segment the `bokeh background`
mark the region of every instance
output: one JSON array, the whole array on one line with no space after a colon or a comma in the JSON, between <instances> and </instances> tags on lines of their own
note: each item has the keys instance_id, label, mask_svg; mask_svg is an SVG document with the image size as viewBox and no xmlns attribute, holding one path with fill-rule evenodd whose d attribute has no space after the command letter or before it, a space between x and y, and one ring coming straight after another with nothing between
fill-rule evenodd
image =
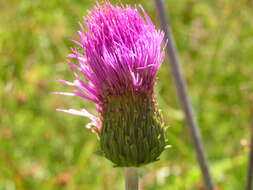
<instances>
[{"instance_id":1,"label":"bokeh background","mask_svg":"<svg viewBox=\"0 0 253 190\"><path fill-rule=\"evenodd\" d=\"M57 79L73 80L65 61L69 50L73 45L69 40L77 38L78 22L95 3L93 0L0 0L0 190L117 190L125 188L122 169L118 168L113 168L110 162L94 153L100 148L96 136L92 134L84 127L88 121L81 117L56 112L55 108L86 108L91 112L95 113L95 107L90 103L78 98L50 95L52 91L68 91L67 87L56 82ZM207 0L203 1L193 0L166 0L166 8L170 13L171 22L183 69L189 88L190 95L199 123L209 161L212 174L217 190L236 190L243 189L245 183L249 148L250 114L250 109L253 99L253 69L252 65L253 55L253 2L249 0ZM167 131L167 138L172 147L163 153L159 162L140 168L141 186L147 190L163 190L167 189L184 190L203 190L203 181L196 161L195 154L184 120L184 116L179 106L174 84L166 60L159 72L156 90L160 106L169 129ZM141 0L120 0L125 4L139 3L143 5L154 22L158 26L158 15L153 1Z\"/></svg>"}]
</instances>

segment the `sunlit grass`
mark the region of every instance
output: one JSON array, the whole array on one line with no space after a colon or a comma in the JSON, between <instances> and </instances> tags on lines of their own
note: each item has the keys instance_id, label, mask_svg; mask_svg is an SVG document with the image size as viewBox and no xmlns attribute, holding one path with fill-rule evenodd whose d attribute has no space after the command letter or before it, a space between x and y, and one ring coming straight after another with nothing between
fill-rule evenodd
<instances>
[{"instance_id":1,"label":"sunlit grass","mask_svg":"<svg viewBox=\"0 0 253 190\"><path fill-rule=\"evenodd\" d=\"M13 0L9 1L0 1L0 151L0 190L24 190L31 189L49 190L61 189L78 190L123 189L123 175L121 169L113 168L110 162L94 154L99 149L96 136L89 133L84 127L88 121L79 117L71 116L56 112L54 108L87 107L91 112L95 109L92 104L79 99L49 95L48 93L66 88L55 81L60 78L72 79L65 62L67 54L71 45L70 39L78 38L75 32L78 28L77 22L81 20L87 9L91 8L94 2L90 0L79 1L59 0L44 1ZM192 101L199 121L215 184L221 189L242 189L245 183L248 147L249 129L249 110L253 97L252 63L253 57L253 32L252 17L253 4L246 0L240 1L231 0L211 1L182 0L182 1L166 1L185 76L188 84ZM167 137L172 147L162 154L160 161L145 167L141 169L142 186L146 189L173 189L184 190L203 189L203 182L197 164L194 151L179 106L172 79L165 63L160 70L156 88L159 103L168 126ZM122 0L123 3L141 3L152 17L153 21L158 25L157 15L154 4L150 1L140 1Z\"/></svg>"}]
</instances>

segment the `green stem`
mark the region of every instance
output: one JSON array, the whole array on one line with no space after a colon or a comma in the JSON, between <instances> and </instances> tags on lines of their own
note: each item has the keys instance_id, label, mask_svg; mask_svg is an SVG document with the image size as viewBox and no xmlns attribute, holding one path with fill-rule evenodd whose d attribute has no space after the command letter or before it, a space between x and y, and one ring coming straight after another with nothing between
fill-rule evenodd
<instances>
[{"instance_id":1,"label":"green stem","mask_svg":"<svg viewBox=\"0 0 253 190\"><path fill-rule=\"evenodd\" d=\"M128 190L138 190L138 169L134 167L128 167L126 168L125 169L125 189Z\"/></svg>"}]
</instances>

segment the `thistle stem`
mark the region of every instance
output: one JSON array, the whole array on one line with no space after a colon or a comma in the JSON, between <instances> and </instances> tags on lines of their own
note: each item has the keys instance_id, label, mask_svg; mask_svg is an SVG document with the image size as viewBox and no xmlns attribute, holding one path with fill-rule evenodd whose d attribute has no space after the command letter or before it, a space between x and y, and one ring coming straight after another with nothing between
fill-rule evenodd
<instances>
[{"instance_id":1,"label":"thistle stem","mask_svg":"<svg viewBox=\"0 0 253 190\"><path fill-rule=\"evenodd\" d=\"M129 168L125 168L125 189L128 190L138 190L138 169L133 167L127 167Z\"/></svg>"},{"instance_id":2,"label":"thistle stem","mask_svg":"<svg viewBox=\"0 0 253 190\"><path fill-rule=\"evenodd\" d=\"M169 61L171 70L176 86L181 106L185 114L186 120L187 125L195 147L197 157L202 173L205 183L207 190L213 190L214 188L208 166L208 162L205 154L204 149L201 138L201 135L198 128L198 124L188 95L186 82L185 82L180 65L178 56L171 29L167 13L164 4L164 0L155 0L160 16L162 30L164 31L165 37L168 41L167 42L166 51Z\"/></svg>"}]
</instances>

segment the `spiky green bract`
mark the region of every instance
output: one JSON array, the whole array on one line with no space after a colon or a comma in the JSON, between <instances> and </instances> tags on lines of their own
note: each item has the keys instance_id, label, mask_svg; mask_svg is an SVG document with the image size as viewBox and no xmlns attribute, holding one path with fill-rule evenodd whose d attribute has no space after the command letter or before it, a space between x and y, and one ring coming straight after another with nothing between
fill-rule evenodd
<instances>
[{"instance_id":1,"label":"spiky green bract","mask_svg":"<svg viewBox=\"0 0 253 190\"><path fill-rule=\"evenodd\" d=\"M136 167L156 161L164 149L165 147L165 137L163 120L159 109L153 97L145 94L134 96L131 93L123 96L114 96L108 97L108 102L105 107L103 115L102 128L100 139L101 148L105 157L113 162L116 166L127 167L134 166Z\"/></svg>"}]
</instances>

